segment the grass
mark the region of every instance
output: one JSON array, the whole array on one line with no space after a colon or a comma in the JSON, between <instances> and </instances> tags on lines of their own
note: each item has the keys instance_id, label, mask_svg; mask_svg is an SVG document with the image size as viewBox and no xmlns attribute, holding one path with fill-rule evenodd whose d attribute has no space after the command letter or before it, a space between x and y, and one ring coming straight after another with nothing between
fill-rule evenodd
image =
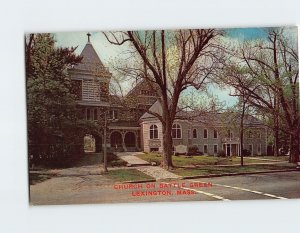
<instances>
[{"instance_id":1,"label":"grass","mask_svg":"<svg viewBox=\"0 0 300 233\"><path fill-rule=\"evenodd\" d=\"M172 172L181 176L189 176L208 175L217 174L230 173L251 172L269 171L276 170L280 170L284 169L295 168L295 164L272 164L268 165L263 164L259 165L249 165L241 167L242 166L221 167L212 166L208 166L201 168L177 168L173 170L172 171Z\"/></svg>"},{"instance_id":2,"label":"grass","mask_svg":"<svg viewBox=\"0 0 300 233\"><path fill-rule=\"evenodd\" d=\"M178 167L187 166L211 165L231 165L240 164L240 157L227 157L225 158L221 157L217 157L205 155L203 156L186 156L182 155L180 156L173 156L173 161L174 165ZM285 156L280 157L268 156L262 156L258 157L254 157L248 158L249 157L244 157L244 164L262 163L271 162L273 161L262 160L259 160L259 158L269 159L274 160L286 161L289 159ZM159 165L160 164L162 160L162 156L160 154L154 153L144 153L136 156L138 157L149 162L154 162Z\"/></svg>"},{"instance_id":3,"label":"grass","mask_svg":"<svg viewBox=\"0 0 300 233\"><path fill-rule=\"evenodd\" d=\"M285 161L289 161L289 156L259 156L258 158L266 159L275 160ZM251 157L254 158L256 157Z\"/></svg>"},{"instance_id":4,"label":"grass","mask_svg":"<svg viewBox=\"0 0 300 233\"><path fill-rule=\"evenodd\" d=\"M153 177L147 175L135 169L122 169L118 170L112 170L105 174L103 175L109 178L119 182L132 181L139 181L153 179Z\"/></svg>"}]
</instances>

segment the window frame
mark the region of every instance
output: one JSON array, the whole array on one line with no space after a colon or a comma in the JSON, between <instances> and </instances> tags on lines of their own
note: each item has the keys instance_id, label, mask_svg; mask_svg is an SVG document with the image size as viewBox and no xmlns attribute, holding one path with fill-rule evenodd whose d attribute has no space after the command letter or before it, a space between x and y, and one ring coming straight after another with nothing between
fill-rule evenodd
<instances>
[{"instance_id":1,"label":"window frame","mask_svg":"<svg viewBox=\"0 0 300 233\"><path fill-rule=\"evenodd\" d=\"M208 129L206 128L203 130L203 137L204 139L208 139ZM205 135L205 134L207 134ZM206 132L206 133L205 132Z\"/></svg>"},{"instance_id":2,"label":"window frame","mask_svg":"<svg viewBox=\"0 0 300 233\"><path fill-rule=\"evenodd\" d=\"M208 154L208 144L204 144L203 147L203 152L204 154ZM206 148L206 153L205 150L205 146Z\"/></svg>"},{"instance_id":3,"label":"window frame","mask_svg":"<svg viewBox=\"0 0 300 233\"><path fill-rule=\"evenodd\" d=\"M94 121L98 121L98 109L96 108L94 109L93 110L93 119ZM96 116L96 117L95 118L95 116Z\"/></svg>"},{"instance_id":4,"label":"window frame","mask_svg":"<svg viewBox=\"0 0 300 233\"><path fill-rule=\"evenodd\" d=\"M219 150L218 149L218 144L214 144L213 147L214 154L218 154ZM215 152L215 145L217 149Z\"/></svg>"},{"instance_id":5,"label":"window frame","mask_svg":"<svg viewBox=\"0 0 300 233\"><path fill-rule=\"evenodd\" d=\"M182 139L182 128L180 124L176 123L175 122L172 126L172 135L171 135L173 139ZM174 136L173 133L175 129L175 137L172 136ZM180 137L178 137L178 132L180 132ZM174 127L175 126L177 127Z\"/></svg>"},{"instance_id":6,"label":"window frame","mask_svg":"<svg viewBox=\"0 0 300 233\"><path fill-rule=\"evenodd\" d=\"M214 139L218 139L218 130L214 129L213 132L213 137ZM215 138L215 134L216 132L216 136Z\"/></svg>"},{"instance_id":7,"label":"window frame","mask_svg":"<svg viewBox=\"0 0 300 233\"><path fill-rule=\"evenodd\" d=\"M193 139L197 139L198 137L198 133L196 128L194 128L192 132L192 137Z\"/></svg>"},{"instance_id":8,"label":"window frame","mask_svg":"<svg viewBox=\"0 0 300 233\"><path fill-rule=\"evenodd\" d=\"M149 128L149 137L151 140L158 139L159 139L158 126L155 124L151 124Z\"/></svg>"}]
</instances>

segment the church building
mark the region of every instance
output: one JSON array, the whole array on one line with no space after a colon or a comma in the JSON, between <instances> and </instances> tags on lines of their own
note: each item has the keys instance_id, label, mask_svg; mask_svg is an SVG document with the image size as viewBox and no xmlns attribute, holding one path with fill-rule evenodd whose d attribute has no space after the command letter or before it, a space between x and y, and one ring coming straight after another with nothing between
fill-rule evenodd
<instances>
[{"instance_id":1,"label":"church building","mask_svg":"<svg viewBox=\"0 0 300 233\"><path fill-rule=\"evenodd\" d=\"M108 131L106 139L108 150L112 152L117 151L143 151L147 152L154 151L162 152L162 126L158 119L147 112L147 108L155 112L161 112L161 107L159 103L157 94L152 92L146 81L141 81L122 99L110 93L109 90L112 74L99 57L90 41L90 34L88 34L88 40L83 50L80 55L83 57L81 63L73 67L69 72L77 98L77 104L82 110L82 116L87 120L93 121L103 127L106 119ZM187 147L196 146L203 154L216 155L222 150L228 156L234 155L239 156L241 147L239 136L239 119L232 120L228 114L224 113L208 113L201 116L197 116L192 120L176 120L173 125L172 134L174 147L177 145L183 145ZM267 130L263 123L255 117L247 116L245 120L244 148L250 151L251 155L265 155L267 152ZM102 151L104 141L103 136L103 132L96 132L92 135L95 140L95 151L98 152ZM129 103L131 99L134 99L134 103Z\"/></svg>"}]
</instances>

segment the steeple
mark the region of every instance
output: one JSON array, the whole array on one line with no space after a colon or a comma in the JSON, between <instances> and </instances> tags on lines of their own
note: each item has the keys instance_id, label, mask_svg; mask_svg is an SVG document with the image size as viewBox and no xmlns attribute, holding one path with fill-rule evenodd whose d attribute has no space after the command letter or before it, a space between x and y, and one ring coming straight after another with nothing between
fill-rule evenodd
<instances>
[{"instance_id":1,"label":"steeple","mask_svg":"<svg viewBox=\"0 0 300 233\"><path fill-rule=\"evenodd\" d=\"M90 73L100 72L104 74L106 76L111 76L111 75L108 70L103 64L99 57L90 40L91 34L89 31L86 35L88 40L80 55L81 56L83 57L82 62L73 67L75 68L75 69Z\"/></svg>"}]
</instances>

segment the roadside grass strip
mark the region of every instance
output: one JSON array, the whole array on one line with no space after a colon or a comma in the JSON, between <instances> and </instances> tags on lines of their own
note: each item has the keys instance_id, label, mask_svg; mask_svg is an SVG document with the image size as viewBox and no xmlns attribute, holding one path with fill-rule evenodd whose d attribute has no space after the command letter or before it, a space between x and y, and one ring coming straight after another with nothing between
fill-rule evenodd
<instances>
[{"instance_id":1,"label":"roadside grass strip","mask_svg":"<svg viewBox=\"0 0 300 233\"><path fill-rule=\"evenodd\" d=\"M174 186L180 189L188 190L193 191L197 193L212 197L219 200L226 201L230 201L230 200L220 196L210 193L194 189L185 187L180 187L177 185ZM164 182L162 183L169 184L171 183Z\"/></svg>"},{"instance_id":2,"label":"roadside grass strip","mask_svg":"<svg viewBox=\"0 0 300 233\"><path fill-rule=\"evenodd\" d=\"M243 188L234 186L225 185L213 183L213 185L223 187L230 188L243 191L254 193L259 195L263 195L265 196L274 198L279 199L289 199L284 197L274 195L272 194L262 192L248 189L247 188Z\"/></svg>"}]
</instances>

